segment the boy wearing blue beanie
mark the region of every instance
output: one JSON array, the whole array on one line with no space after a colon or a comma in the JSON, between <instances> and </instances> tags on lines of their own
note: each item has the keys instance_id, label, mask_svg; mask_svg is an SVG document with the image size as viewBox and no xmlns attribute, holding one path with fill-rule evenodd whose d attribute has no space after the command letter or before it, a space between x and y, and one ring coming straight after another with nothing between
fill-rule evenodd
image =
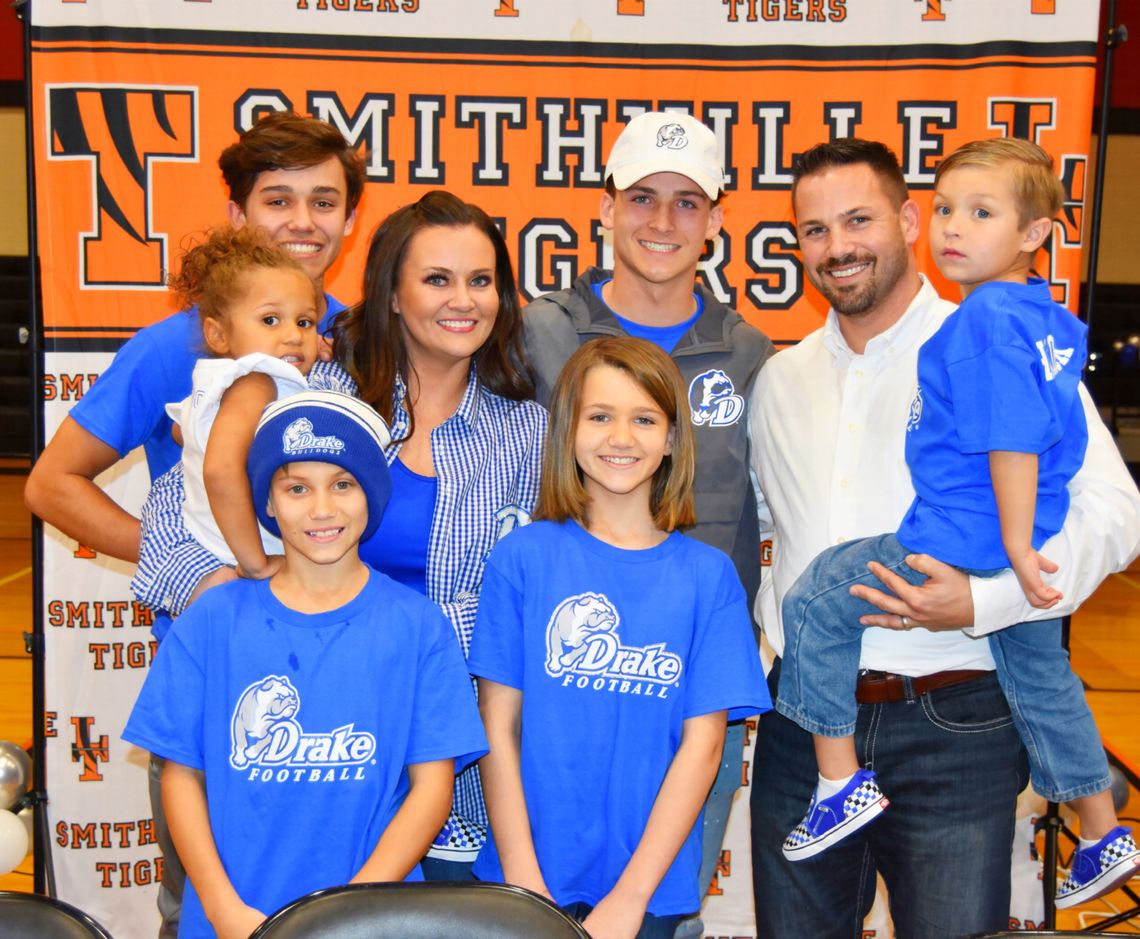
<instances>
[{"instance_id":1,"label":"boy wearing blue beanie","mask_svg":"<svg viewBox=\"0 0 1140 939\"><path fill-rule=\"evenodd\" d=\"M176 846L189 875L179 937L247 936L270 913L313 890L351 882L421 879L417 864L448 815L454 773L486 752L487 747L454 631L433 603L362 564L357 545L376 529L391 490L382 451L389 431L371 407L345 394L309 391L282 399L265 410L249 453L248 470L260 522L284 542L285 564L269 581L239 580L207 592L178 620L161 647L122 736L164 758L163 800Z\"/></svg>"}]
</instances>

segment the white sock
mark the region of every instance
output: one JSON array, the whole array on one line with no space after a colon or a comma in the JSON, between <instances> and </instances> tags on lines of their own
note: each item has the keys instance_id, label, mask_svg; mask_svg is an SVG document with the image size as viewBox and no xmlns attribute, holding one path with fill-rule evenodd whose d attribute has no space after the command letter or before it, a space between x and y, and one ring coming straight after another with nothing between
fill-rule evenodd
<instances>
[{"instance_id":1,"label":"white sock","mask_svg":"<svg viewBox=\"0 0 1140 939\"><path fill-rule=\"evenodd\" d=\"M1079 849L1088 849L1094 847L1100 839L1094 839L1090 840L1083 837L1079 839Z\"/></svg>"},{"instance_id":2,"label":"white sock","mask_svg":"<svg viewBox=\"0 0 1140 939\"><path fill-rule=\"evenodd\" d=\"M820 800L825 799L837 794L850 782L854 775L854 773L840 780L836 780L826 779L821 773L818 777L817 790Z\"/></svg>"}]
</instances>

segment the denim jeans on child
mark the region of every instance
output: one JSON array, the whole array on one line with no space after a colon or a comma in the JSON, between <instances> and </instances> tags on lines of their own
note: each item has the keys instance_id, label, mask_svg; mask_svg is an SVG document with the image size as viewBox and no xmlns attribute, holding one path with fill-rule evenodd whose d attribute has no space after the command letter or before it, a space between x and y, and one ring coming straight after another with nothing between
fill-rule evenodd
<instances>
[{"instance_id":1,"label":"denim jeans on child","mask_svg":"<svg viewBox=\"0 0 1140 939\"><path fill-rule=\"evenodd\" d=\"M813 734L844 737L854 732L856 714L855 691L863 632L859 616L882 611L848 594L852 584L883 586L866 568L873 559L911 583L920 584L927 578L904 563L909 551L891 534L842 543L821 553L800 577L783 601L784 655L776 709ZM1060 619L1017 624L988 636L999 681L1027 751L1035 790L1049 800L1061 802L1108 789L1110 782L1106 757L1079 678L1070 669L1067 651L1062 647ZM972 574L990 577L998 571L967 571Z\"/></svg>"},{"instance_id":2,"label":"denim jeans on child","mask_svg":"<svg viewBox=\"0 0 1140 939\"><path fill-rule=\"evenodd\" d=\"M682 916L656 916L646 913L635 939L671 939ZM563 907L563 911L579 922L583 922L592 911L594 906L582 901Z\"/></svg>"},{"instance_id":3,"label":"denim jeans on child","mask_svg":"<svg viewBox=\"0 0 1140 939\"><path fill-rule=\"evenodd\" d=\"M863 935L863 921L874 900L877 870L886 881L896 939L949 939L1001 930L1008 927L1010 903L1010 858L1017 796L1026 783L1025 755L996 677L992 674L893 703L859 706L854 739L860 761L874 770L892 805L878 820L806 863L789 863L780 851L787 834L802 818L818 779L811 735L775 711L760 716L751 797L753 871L758 939L856 939ZM768 679L774 695L781 664L778 659Z\"/></svg>"}]
</instances>

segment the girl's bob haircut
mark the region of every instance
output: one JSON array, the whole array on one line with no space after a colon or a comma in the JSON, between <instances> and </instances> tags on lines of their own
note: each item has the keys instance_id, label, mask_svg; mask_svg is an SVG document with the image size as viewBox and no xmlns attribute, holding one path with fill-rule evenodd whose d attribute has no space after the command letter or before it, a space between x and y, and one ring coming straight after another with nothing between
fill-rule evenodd
<instances>
[{"instance_id":1,"label":"girl's bob haircut","mask_svg":"<svg viewBox=\"0 0 1140 939\"><path fill-rule=\"evenodd\" d=\"M664 457L651 481L650 510L658 529L668 532L697 523L692 490L695 476L695 442L684 384L676 364L663 350L648 341L630 337L614 337L590 341L578 348L563 367L552 392L545 458L535 518L561 522L571 519L586 527L590 498L583 483L583 475L575 459L575 441L582 403L582 393L587 373L595 367L608 366L627 374L665 413L673 430L672 453Z\"/></svg>"}]
</instances>

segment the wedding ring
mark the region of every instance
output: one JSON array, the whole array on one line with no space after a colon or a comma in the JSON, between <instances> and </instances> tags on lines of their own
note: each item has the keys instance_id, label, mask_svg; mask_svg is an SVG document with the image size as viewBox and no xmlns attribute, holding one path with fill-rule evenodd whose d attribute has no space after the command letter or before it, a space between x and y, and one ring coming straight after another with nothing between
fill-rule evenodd
<instances>
[{"instance_id":1,"label":"wedding ring","mask_svg":"<svg viewBox=\"0 0 1140 939\"><path fill-rule=\"evenodd\" d=\"M908 616L903 615L901 618L901 625L903 629L908 630L912 628L911 622Z\"/></svg>"}]
</instances>

